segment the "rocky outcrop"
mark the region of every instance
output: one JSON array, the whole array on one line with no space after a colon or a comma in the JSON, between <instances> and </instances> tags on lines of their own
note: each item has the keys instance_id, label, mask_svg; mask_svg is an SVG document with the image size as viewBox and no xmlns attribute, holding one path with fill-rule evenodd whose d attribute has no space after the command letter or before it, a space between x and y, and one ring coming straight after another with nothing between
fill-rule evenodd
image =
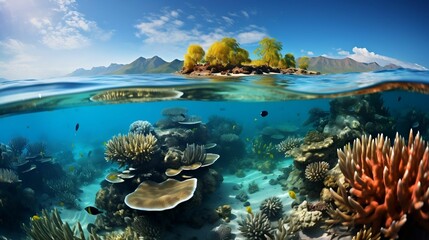
<instances>
[{"instance_id":1,"label":"rocky outcrop","mask_svg":"<svg viewBox=\"0 0 429 240\"><path fill-rule=\"evenodd\" d=\"M231 66L213 65L206 64L202 65L197 65L192 68L183 68L179 73L192 76L208 76L212 75L217 74L228 76L232 74L244 74L248 75L253 74L258 74L279 73L283 74L304 75L319 75L320 72L313 71L309 71L304 69L294 68L281 69L268 66L264 65L260 66Z\"/></svg>"}]
</instances>

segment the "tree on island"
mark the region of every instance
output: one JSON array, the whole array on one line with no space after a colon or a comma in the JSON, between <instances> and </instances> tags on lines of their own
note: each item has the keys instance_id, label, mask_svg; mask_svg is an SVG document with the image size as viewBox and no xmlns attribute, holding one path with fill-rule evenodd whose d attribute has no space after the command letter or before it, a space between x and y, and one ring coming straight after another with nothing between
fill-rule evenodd
<instances>
[{"instance_id":1,"label":"tree on island","mask_svg":"<svg viewBox=\"0 0 429 240\"><path fill-rule=\"evenodd\" d=\"M287 53L284 57L284 59L283 57L286 66L284 67L289 68L294 68L296 67L296 63L294 55L291 53Z\"/></svg>"},{"instance_id":2,"label":"tree on island","mask_svg":"<svg viewBox=\"0 0 429 240\"><path fill-rule=\"evenodd\" d=\"M184 56L184 68L191 69L197 64L201 62L203 60L205 53L205 52L201 46L196 44L191 44L188 48L187 52Z\"/></svg>"},{"instance_id":3,"label":"tree on island","mask_svg":"<svg viewBox=\"0 0 429 240\"><path fill-rule=\"evenodd\" d=\"M255 49L255 54L256 54L261 57L261 58L266 64L267 65L271 67L276 67L280 61L281 55L280 51L282 50L282 43L273 38L264 37L259 43L259 47Z\"/></svg>"},{"instance_id":4,"label":"tree on island","mask_svg":"<svg viewBox=\"0 0 429 240\"><path fill-rule=\"evenodd\" d=\"M305 56L304 56L298 59L298 66L299 68L307 70L307 69L309 65L309 57Z\"/></svg>"},{"instance_id":5,"label":"tree on island","mask_svg":"<svg viewBox=\"0 0 429 240\"><path fill-rule=\"evenodd\" d=\"M220 41L214 42L209 48L205 57L206 62L207 62L211 65L236 66L240 65L245 62L250 62L249 56L248 52L244 49L240 48L239 43L233 38L224 38Z\"/></svg>"}]
</instances>

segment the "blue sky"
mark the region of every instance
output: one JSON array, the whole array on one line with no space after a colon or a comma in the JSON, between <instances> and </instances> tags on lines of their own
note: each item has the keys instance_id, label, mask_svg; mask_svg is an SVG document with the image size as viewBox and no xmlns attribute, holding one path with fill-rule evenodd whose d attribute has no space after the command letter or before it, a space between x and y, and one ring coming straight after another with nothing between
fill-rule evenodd
<instances>
[{"instance_id":1,"label":"blue sky","mask_svg":"<svg viewBox=\"0 0 429 240\"><path fill-rule=\"evenodd\" d=\"M185 1L119 0L0 0L0 76L12 79L49 77L64 75L79 67L88 68L113 63L128 63L140 56L149 57L157 55L168 61L178 58L182 60L187 47L191 43L201 44L206 49L211 43L224 37L235 37L254 59L253 51L259 40L266 36L275 38L283 43L283 53L291 52L297 57L304 56L351 57L359 61L369 62L375 61L383 65L390 63L400 64L410 67L429 66L429 34L428 30L429 16L429 1L423 0L403 1L393 0L369 0L355 1L349 0L333 1L329 0L273 1L233 1L183 0Z\"/></svg>"}]
</instances>

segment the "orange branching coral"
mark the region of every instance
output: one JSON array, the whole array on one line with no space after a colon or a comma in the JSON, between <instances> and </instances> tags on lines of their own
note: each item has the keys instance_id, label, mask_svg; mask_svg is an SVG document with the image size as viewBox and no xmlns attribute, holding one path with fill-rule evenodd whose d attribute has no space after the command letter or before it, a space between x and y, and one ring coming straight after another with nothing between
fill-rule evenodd
<instances>
[{"instance_id":1,"label":"orange branching coral","mask_svg":"<svg viewBox=\"0 0 429 240\"><path fill-rule=\"evenodd\" d=\"M363 136L353 142L353 147L346 145L343 150L338 149L339 165L341 170L345 177L345 181L352 187L348 192L341 184L337 193L331 189L331 192L337 203L348 209L349 213L336 209L334 215L335 219L330 223L341 222L345 225L354 225L371 224L374 231L381 231L385 237L393 239L398 237L399 229L407 222L407 217L412 218L421 225L429 229L429 149L426 142L422 140L419 133L414 137L411 129L407 146L405 139L397 134L392 147L389 138L379 135L374 139L370 136Z\"/></svg>"}]
</instances>

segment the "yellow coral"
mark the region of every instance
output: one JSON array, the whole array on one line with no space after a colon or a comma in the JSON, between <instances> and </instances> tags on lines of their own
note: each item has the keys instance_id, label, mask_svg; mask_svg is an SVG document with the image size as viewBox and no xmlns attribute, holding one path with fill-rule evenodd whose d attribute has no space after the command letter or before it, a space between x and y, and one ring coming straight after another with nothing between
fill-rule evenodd
<instances>
[{"instance_id":1,"label":"yellow coral","mask_svg":"<svg viewBox=\"0 0 429 240\"><path fill-rule=\"evenodd\" d=\"M154 135L150 134L145 135L141 134L136 134L130 133L127 135L121 135L115 136L107 142L106 146L105 157L106 161L114 161L118 162L120 166L124 166L126 164L132 165L140 164L151 160L153 155L159 150L157 143L157 139Z\"/></svg>"}]
</instances>

